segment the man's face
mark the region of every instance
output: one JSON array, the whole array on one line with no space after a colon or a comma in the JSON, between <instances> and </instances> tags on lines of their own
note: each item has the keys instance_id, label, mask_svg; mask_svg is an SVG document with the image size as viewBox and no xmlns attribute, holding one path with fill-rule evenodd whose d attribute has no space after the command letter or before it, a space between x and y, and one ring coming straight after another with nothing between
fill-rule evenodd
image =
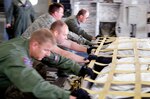
<instances>
[{"instance_id":1,"label":"man's face","mask_svg":"<svg viewBox=\"0 0 150 99\"><path fill-rule=\"evenodd\" d=\"M61 6L58 11L55 12L55 16L56 20L61 20L64 14L64 10Z\"/></svg>"},{"instance_id":2,"label":"man's face","mask_svg":"<svg viewBox=\"0 0 150 99\"><path fill-rule=\"evenodd\" d=\"M51 51L53 47L53 45L52 44L48 42L41 44L38 43L38 42L34 42L37 44L33 44L31 48L32 48L31 51L31 53L30 53L32 57L38 60L43 60L41 59L47 56L50 56Z\"/></svg>"},{"instance_id":3,"label":"man's face","mask_svg":"<svg viewBox=\"0 0 150 99\"><path fill-rule=\"evenodd\" d=\"M58 32L58 34L56 38L57 42L57 44L60 44L64 42L67 38L68 33L69 31L67 26L65 24Z\"/></svg>"},{"instance_id":4,"label":"man's face","mask_svg":"<svg viewBox=\"0 0 150 99\"><path fill-rule=\"evenodd\" d=\"M89 12L88 11L85 15L81 15L80 19L81 17L80 21L83 23L86 22L86 21L89 16Z\"/></svg>"}]
</instances>

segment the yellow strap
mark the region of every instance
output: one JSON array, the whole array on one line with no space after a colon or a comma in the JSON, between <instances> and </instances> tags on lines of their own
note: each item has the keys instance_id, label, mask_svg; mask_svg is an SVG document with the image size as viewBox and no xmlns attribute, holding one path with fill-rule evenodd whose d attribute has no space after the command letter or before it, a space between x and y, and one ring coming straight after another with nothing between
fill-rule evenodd
<instances>
[{"instance_id":1,"label":"yellow strap","mask_svg":"<svg viewBox=\"0 0 150 99\"><path fill-rule=\"evenodd\" d=\"M121 96L133 96L135 94L132 92L128 92L116 91L109 91L108 94L116 95Z\"/></svg>"},{"instance_id":2,"label":"yellow strap","mask_svg":"<svg viewBox=\"0 0 150 99\"><path fill-rule=\"evenodd\" d=\"M94 70L93 71L93 72L99 75L107 74L109 72L101 73L103 72L98 72Z\"/></svg>"},{"instance_id":3,"label":"yellow strap","mask_svg":"<svg viewBox=\"0 0 150 99\"><path fill-rule=\"evenodd\" d=\"M107 37L104 37L98 48L96 50L95 55L98 55L100 50L103 46L104 43ZM93 60L89 63L88 67L93 68L94 64L95 64L95 60Z\"/></svg>"},{"instance_id":4,"label":"yellow strap","mask_svg":"<svg viewBox=\"0 0 150 99\"><path fill-rule=\"evenodd\" d=\"M99 94L101 92L97 91L93 91L86 88L80 87L85 90L90 94Z\"/></svg>"},{"instance_id":5,"label":"yellow strap","mask_svg":"<svg viewBox=\"0 0 150 99\"><path fill-rule=\"evenodd\" d=\"M104 86L102 92L102 93L99 97L99 99L105 99L107 95L111 85L111 81L113 80L113 77L116 66L117 50L118 47L117 46L118 44L116 39L116 44L114 48L115 48L113 51L113 55L112 62L110 67L110 71L109 71L107 79L105 83L104 82Z\"/></svg>"},{"instance_id":6,"label":"yellow strap","mask_svg":"<svg viewBox=\"0 0 150 99\"><path fill-rule=\"evenodd\" d=\"M94 63L100 66L105 66L109 64L106 64L97 62Z\"/></svg>"},{"instance_id":7,"label":"yellow strap","mask_svg":"<svg viewBox=\"0 0 150 99\"><path fill-rule=\"evenodd\" d=\"M141 86L142 88L141 83L141 66L139 60L139 56L137 55L139 55L137 46L137 42L136 39L131 40L133 41L133 46L134 50L133 48L135 57L134 60L135 58L134 62L135 61L134 65L135 63L135 80L136 84L135 82L135 87L134 92L135 90L134 99L141 99Z\"/></svg>"}]
</instances>

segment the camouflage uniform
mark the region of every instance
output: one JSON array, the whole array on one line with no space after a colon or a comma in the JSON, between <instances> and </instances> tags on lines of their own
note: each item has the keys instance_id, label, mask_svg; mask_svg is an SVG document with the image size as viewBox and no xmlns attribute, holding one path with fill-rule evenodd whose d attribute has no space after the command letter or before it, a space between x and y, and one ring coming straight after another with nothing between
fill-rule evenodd
<instances>
[{"instance_id":1,"label":"camouflage uniform","mask_svg":"<svg viewBox=\"0 0 150 99\"><path fill-rule=\"evenodd\" d=\"M87 40L80 35L80 36L72 32L69 32L68 36L68 40L69 39L73 41L78 43L79 44L88 45L92 45L92 43L88 40Z\"/></svg>"},{"instance_id":2,"label":"camouflage uniform","mask_svg":"<svg viewBox=\"0 0 150 99\"><path fill-rule=\"evenodd\" d=\"M44 14L38 17L26 30L22 35L22 36L26 38L30 38L30 37L33 31L34 32L36 30L40 29L41 28L46 28L50 29L51 24L56 21L56 19L48 13Z\"/></svg>"}]
</instances>

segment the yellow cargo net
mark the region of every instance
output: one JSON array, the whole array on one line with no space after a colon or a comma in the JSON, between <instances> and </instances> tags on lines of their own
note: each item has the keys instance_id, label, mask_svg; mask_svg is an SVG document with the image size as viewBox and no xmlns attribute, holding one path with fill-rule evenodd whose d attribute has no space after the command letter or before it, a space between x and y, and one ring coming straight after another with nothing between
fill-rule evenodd
<instances>
[{"instance_id":1,"label":"yellow cargo net","mask_svg":"<svg viewBox=\"0 0 150 99\"><path fill-rule=\"evenodd\" d=\"M142 85L150 85L150 82L148 81L142 81L141 78L141 73L149 73L150 71L149 69L145 70L141 70L141 64L145 64L149 65L150 63L150 62L140 62L139 59L140 57L145 58L150 58L149 56L145 56L139 55L139 50L150 51L150 49L148 48L141 48L137 47L137 43L139 42L139 39L133 38L129 38L129 40L125 41L122 42L126 43L124 42L129 42L132 44L132 48L120 48L118 47L120 42L121 42L118 38L114 38L116 39L109 37L104 37L99 39L102 39L97 42L100 43L100 44L96 50L95 53L95 55L97 55L101 52L107 52L111 51L112 53L112 55L106 57L112 57L112 62L109 71L104 73L98 72L94 70L93 69L94 73L95 73L99 75L108 74L107 79L105 82L101 82L85 77L84 80L89 82L93 82L95 84L103 84L103 87L101 91L94 91L87 88L85 88L81 87L86 90L91 94L97 94L99 95L98 99L107 99L105 98L109 95L127 96L132 97L135 99L140 99L143 97L150 97L150 93L142 93L141 91ZM121 74L125 74L134 73L135 75L135 81L115 81L113 78L113 76L117 73ZM126 84L132 84L134 85L134 89L132 92L124 91L114 91L110 90L112 84L118 85L117 84L123 85ZM135 70L116 70L117 63L118 64L134 64L135 68ZM117 57L134 57L134 61L132 62L119 62L117 61ZM114 47L109 49L102 49L104 45L104 43L112 41L114 41L115 39ZM133 55L120 55L119 56L118 51L123 51L125 50L131 50L133 51ZM93 68L94 64L100 65L101 66L105 66L106 64L99 63L94 60L92 60L88 66L91 68ZM104 55L98 55L101 56L106 56ZM141 39L140 42L143 42Z\"/></svg>"}]
</instances>

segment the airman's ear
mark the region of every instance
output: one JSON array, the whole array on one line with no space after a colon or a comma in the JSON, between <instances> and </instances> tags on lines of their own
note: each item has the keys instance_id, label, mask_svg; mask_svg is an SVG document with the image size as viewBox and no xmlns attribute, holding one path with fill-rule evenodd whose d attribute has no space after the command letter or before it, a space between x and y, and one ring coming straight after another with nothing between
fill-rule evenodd
<instances>
[{"instance_id":1,"label":"airman's ear","mask_svg":"<svg viewBox=\"0 0 150 99\"><path fill-rule=\"evenodd\" d=\"M54 30L56 31L53 31L55 37L57 37L59 35L58 31Z\"/></svg>"},{"instance_id":2,"label":"airman's ear","mask_svg":"<svg viewBox=\"0 0 150 99\"><path fill-rule=\"evenodd\" d=\"M81 23L82 21L84 18L84 17L85 16L81 15L80 14L79 19Z\"/></svg>"},{"instance_id":3,"label":"airman's ear","mask_svg":"<svg viewBox=\"0 0 150 99\"><path fill-rule=\"evenodd\" d=\"M32 41L31 45L33 49L34 48L37 48L39 45L40 44L36 41Z\"/></svg>"},{"instance_id":4,"label":"airman's ear","mask_svg":"<svg viewBox=\"0 0 150 99\"><path fill-rule=\"evenodd\" d=\"M54 16L58 16L58 12L56 10L53 14Z\"/></svg>"},{"instance_id":5,"label":"airman's ear","mask_svg":"<svg viewBox=\"0 0 150 99\"><path fill-rule=\"evenodd\" d=\"M83 17L83 15L78 16L80 17L81 20Z\"/></svg>"}]
</instances>

